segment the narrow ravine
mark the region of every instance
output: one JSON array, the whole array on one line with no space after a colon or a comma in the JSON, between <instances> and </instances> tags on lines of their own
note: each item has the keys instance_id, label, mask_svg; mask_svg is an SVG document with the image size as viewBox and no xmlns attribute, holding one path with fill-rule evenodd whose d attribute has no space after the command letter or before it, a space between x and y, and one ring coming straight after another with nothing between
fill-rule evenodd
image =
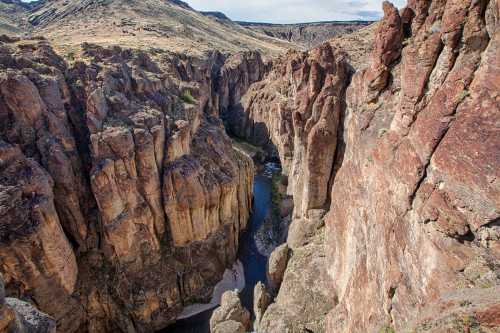
<instances>
[{"instance_id":1,"label":"narrow ravine","mask_svg":"<svg viewBox=\"0 0 500 333\"><path fill-rule=\"evenodd\" d=\"M280 172L272 164L268 164L260 171L255 175L253 191L253 211L250 218L247 231L243 234L241 239L238 258L244 267L246 287L241 291L240 296L243 305L250 310L253 308L253 293L254 287L259 281L266 282L266 273L267 257L259 252L256 242L256 236L258 232L272 208L272 179L273 173ZM180 320L173 325L160 332L164 333L209 333L209 322L213 309L201 313L192 317Z\"/></svg>"}]
</instances>

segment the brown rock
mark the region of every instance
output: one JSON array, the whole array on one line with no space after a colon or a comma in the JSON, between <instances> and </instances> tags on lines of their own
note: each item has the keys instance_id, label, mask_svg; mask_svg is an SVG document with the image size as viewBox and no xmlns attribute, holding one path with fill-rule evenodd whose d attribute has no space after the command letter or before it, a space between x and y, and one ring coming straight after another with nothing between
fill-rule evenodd
<instances>
[{"instance_id":1,"label":"brown rock","mask_svg":"<svg viewBox=\"0 0 500 333\"><path fill-rule=\"evenodd\" d=\"M48 312L59 314L71 304L70 297L75 289L78 271L75 255L63 231L54 203L53 187L54 183L48 174L38 163L25 157L18 148L0 141L0 168L2 175L0 182L0 214L2 222L2 228L0 234L0 263L9 293L20 295L24 293L29 293L39 306Z\"/></svg>"},{"instance_id":2,"label":"brown rock","mask_svg":"<svg viewBox=\"0 0 500 333\"><path fill-rule=\"evenodd\" d=\"M267 271L267 281L269 286L273 292L277 292L279 290L287 265L290 255L290 250L287 243L285 243L274 250L271 254L268 260Z\"/></svg>"},{"instance_id":3,"label":"brown rock","mask_svg":"<svg viewBox=\"0 0 500 333\"><path fill-rule=\"evenodd\" d=\"M142 52L84 44L69 66L53 52L46 41L13 40L2 44L0 64L0 122L9 126L0 126L0 186L3 226L0 230L0 267L6 278L9 295L34 300L41 309L57 319L59 330L66 332L158 331L174 321L185 304L210 299L214 287L236 259L239 237L248 220L252 200L253 164L249 157L234 149L219 120L213 117L218 111L217 97L212 94L212 81L224 56L216 52L201 60L163 53L160 60ZM193 95L192 100L182 97L187 90Z\"/></svg>"},{"instance_id":4,"label":"brown rock","mask_svg":"<svg viewBox=\"0 0 500 333\"><path fill-rule=\"evenodd\" d=\"M324 244L323 229L315 234L311 239L308 244L295 249L290 259L278 294L274 302L268 306L260 321L256 323L256 331L272 333L291 332L331 332L325 329L325 316L332 308L334 304L330 295L330 283L326 276L325 266L327 262L324 253Z\"/></svg>"},{"instance_id":5,"label":"brown rock","mask_svg":"<svg viewBox=\"0 0 500 333\"><path fill-rule=\"evenodd\" d=\"M253 308L255 316L254 327L256 329L258 329L260 321L261 321L262 317L267 309L267 307L271 304L272 300L271 295L269 295L265 286L260 280L254 287L254 296L253 300L254 300Z\"/></svg>"},{"instance_id":6,"label":"brown rock","mask_svg":"<svg viewBox=\"0 0 500 333\"><path fill-rule=\"evenodd\" d=\"M215 327L213 332L216 333L245 333L246 331L245 327L241 323L231 320L227 321L225 321L220 323L216 326Z\"/></svg>"},{"instance_id":7,"label":"brown rock","mask_svg":"<svg viewBox=\"0 0 500 333\"><path fill-rule=\"evenodd\" d=\"M210 320L210 331L214 333L217 332L223 332L230 327L235 327L239 330L241 324L245 330L249 330L251 326L250 316L250 312L242 306L239 297L238 292L234 291L227 291L222 296L220 307L214 311ZM234 324L239 323L240 325Z\"/></svg>"},{"instance_id":8,"label":"brown rock","mask_svg":"<svg viewBox=\"0 0 500 333\"><path fill-rule=\"evenodd\" d=\"M237 106L227 109L225 118L228 130L237 136L245 139L256 145L264 146L271 154L278 153L283 169L289 180L288 193L294 197L294 218L306 217L309 210L323 208L328 204L329 198L328 184L332 175L333 162L336 151L337 128L340 121L342 109L342 101L347 75L347 67L345 61L345 54L326 43L309 52L290 52L273 62L270 70L263 80L252 85L242 99L242 108Z\"/></svg>"}]
</instances>

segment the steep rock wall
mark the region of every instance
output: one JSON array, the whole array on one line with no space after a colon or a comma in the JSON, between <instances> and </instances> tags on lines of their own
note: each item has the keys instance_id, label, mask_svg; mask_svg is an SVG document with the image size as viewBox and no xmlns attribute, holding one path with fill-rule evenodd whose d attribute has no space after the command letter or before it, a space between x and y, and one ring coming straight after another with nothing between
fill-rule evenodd
<instances>
[{"instance_id":1,"label":"steep rock wall","mask_svg":"<svg viewBox=\"0 0 500 333\"><path fill-rule=\"evenodd\" d=\"M186 304L210 298L213 287L221 278L225 269L235 261L239 236L246 225L251 207L253 164L250 158L234 149L217 117L218 105L213 99L213 75L222 65L225 57L216 52L205 59L194 59L160 52L152 55L116 47L106 48L85 44L69 64L55 54L45 40L19 40L6 38L1 46L0 104L2 228L0 268L6 279L7 293L33 301L57 320L59 329L65 332L87 331L94 332L115 331L142 332L158 330L173 322Z\"/></svg>"},{"instance_id":2,"label":"steep rock wall","mask_svg":"<svg viewBox=\"0 0 500 333\"><path fill-rule=\"evenodd\" d=\"M323 45L307 53L303 52L291 51L274 62L269 72L263 80L252 85L241 101L241 107L232 108L226 115L228 129L234 134L254 144L267 147L269 151L276 152L280 159L283 169L289 180L288 191L294 198L295 207L294 219L307 219L315 214L309 212L327 208L329 201L329 185L337 144L337 130L343 107L343 95L348 79L348 69L344 54L328 44Z\"/></svg>"},{"instance_id":3,"label":"steep rock wall","mask_svg":"<svg viewBox=\"0 0 500 333\"><path fill-rule=\"evenodd\" d=\"M368 68L355 74L347 91L347 105L344 136L346 147L342 165L335 178L332 189L332 204L327 220L327 235L328 271L332 281L332 297L340 302L329 314L327 332L377 332L385 327L396 331L439 332L476 328L487 332L498 330L498 324L486 313L498 315L499 293L498 265L500 261L498 225L500 201L499 164L500 138L497 127L500 107L498 99L500 53L498 49L499 34L498 25L487 24L487 13L499 11L496 1L458 1L410 1L401 14L390 3L384 3L385 16L378 29L371 63Z\"/></svg>"}]
</instances>

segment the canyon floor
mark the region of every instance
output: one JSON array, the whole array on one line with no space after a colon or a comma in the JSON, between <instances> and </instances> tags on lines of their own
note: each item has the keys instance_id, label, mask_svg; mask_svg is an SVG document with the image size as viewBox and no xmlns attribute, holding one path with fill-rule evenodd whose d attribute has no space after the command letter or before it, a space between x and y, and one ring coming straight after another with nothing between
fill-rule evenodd
<instances>
[{"instance_id":1,"label":"canyon floor","mask_svg":"<svg viewBox=\"0 0 500 333\"><path fill-rule=\"evenodd\" d=\"M500 3L496 0L409 0L403 9L384 1L382 19L377 22L328 22L288 25L236 22L219 12L199 12L179 0L44 0L25 3L18 0L0 0L0 332L100 332L325 333L500 333Z\"/></svg>"}]
</instances>

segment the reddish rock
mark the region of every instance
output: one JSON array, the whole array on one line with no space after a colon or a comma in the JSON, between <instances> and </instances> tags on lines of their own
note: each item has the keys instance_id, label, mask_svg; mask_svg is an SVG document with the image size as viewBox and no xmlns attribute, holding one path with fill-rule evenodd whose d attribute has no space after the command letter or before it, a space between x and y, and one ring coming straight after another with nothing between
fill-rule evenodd
<instances>
[{"instance_id":1,"label":"reddish rock","mask_svg":"<svg viewBox=\"0 0 500 333\"><path fill-rule=\"evenodd\" d=\"M420 327L433 327L433 332L447 332L454 318L474 315L473 307L487 301L485 295L492 295L487 304L494 304L500 301L494 290L499 283L494 267L487 264L478 265L475 261L496 262L500 259L497 236L499 185L499 138L493 125L498 118L498 96L499 72L498 32L489 40L484 20L486 1L411 1L403 12L403 23L411 25L411 34L403 50L400 61L391 65L388 85L371 104L362 96L365 83L362 71L355 74L347 91L347 122L344 130L346 147L344 158L332 187L332 203L327 220L327 235L328 271L333 282L331 297L339 299L339 304L329 314L327 332L375 332L390 326L396 331L411 330L408 324L428 311L436 316L431 323ZM469 293L471 308L450 307L448 319L441 321L436 315L447 303L449 293ZM475 318L478 328L488 324ZM482 293L481 288L490 288L490 292ZM458 321L462 328L467 324Z\"/></svg>"},{"instance_id":2,"label":"reddish rock","mask_svg":"<svg viewBox=\"0 0 500 333\"><path fill-rule=\"evenodd\" d=\"M291 51L273 62L269 72L262 81L252 85L242 99L242 107L233 107L226 112L227 127L234 134L279 155L283 169L289 180L288 193L294 197L294 217L298 219L307 219L309 210L325 208L328 203L329 195L328 185L332 174L332 169L337 143L337 130L343 108L342 99L347 77L347 67L344 53L326 43L309 52L299 52Z\"/></svg>"}]
</instances>

